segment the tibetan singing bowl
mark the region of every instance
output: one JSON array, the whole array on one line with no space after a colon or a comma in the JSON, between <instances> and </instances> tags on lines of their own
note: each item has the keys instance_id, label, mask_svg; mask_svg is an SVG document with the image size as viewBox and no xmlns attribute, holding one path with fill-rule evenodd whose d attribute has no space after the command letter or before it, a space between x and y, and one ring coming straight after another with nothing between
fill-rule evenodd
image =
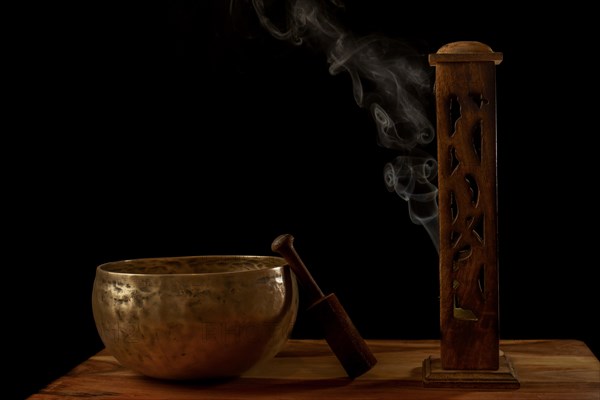
<instances>
[{"instance_id":1,"label":"tibetan singing bowl","mask_svg":"<svg viewBox=\"0 0 600 400\"><path fill-rule=\"evenodd\" d=\"M165 379L188 380L236 377L277 355L289 337L297 317L299 297L296 278L283 258L271 256L198 256L137 259L110 262L97 266L92 295L93 315L99 335L106 348L122 365L147 376Z\"/></svg>"}]
</instances>

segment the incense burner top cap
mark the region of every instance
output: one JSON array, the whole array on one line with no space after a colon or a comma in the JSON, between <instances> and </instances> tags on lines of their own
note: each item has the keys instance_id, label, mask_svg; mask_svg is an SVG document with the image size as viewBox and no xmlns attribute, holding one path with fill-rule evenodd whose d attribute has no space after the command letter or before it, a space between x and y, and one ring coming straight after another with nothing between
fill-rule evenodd
<instances>
[{"instance_id":1,"label":"incense burner top cap","mask_svg":"<svg viewBox=\"0 0 600 400\"><path fill-rule=\"evenodd\" d=\"M455 42L449 43L438 49L437 54L461 54L484 53L493 53L493 50L487 45L483 43L476 41L459 41Z\"/></svg>"},{"instance_id":2,"label":"incense burner top cap","mask_svg":"<svg viewBox=\"0 0 600 400\"><path fill-rule=\"evenodd\" d=\"M430 65L435 65L439 63L456 62L476 62L493 61L497 66L502 61L503 53L495 52L487 45L477 41L458 41L449 43L438 49L437 53L429 55L429 59Z\"/></svg>"}]
</instances>

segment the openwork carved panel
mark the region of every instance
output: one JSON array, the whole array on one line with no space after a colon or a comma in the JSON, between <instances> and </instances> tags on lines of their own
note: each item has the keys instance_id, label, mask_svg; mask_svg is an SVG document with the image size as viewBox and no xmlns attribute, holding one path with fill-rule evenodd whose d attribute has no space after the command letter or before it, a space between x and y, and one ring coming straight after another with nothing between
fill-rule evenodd
<instances>
[{"instance_id":1,"label":"openwork carved panel","mask_svg":"<svg viewBox=\"0 0 600 400\"><path fill-rule=\"evenodd\" d=\"M450 54L450 62L437 61L435 90L437 115L440 242L440 309L442 366L446 369L498 369L498 299L496 169L495 64L491 60L457 62L453 57L458 55Z\"/></svg>"}]
</instances>

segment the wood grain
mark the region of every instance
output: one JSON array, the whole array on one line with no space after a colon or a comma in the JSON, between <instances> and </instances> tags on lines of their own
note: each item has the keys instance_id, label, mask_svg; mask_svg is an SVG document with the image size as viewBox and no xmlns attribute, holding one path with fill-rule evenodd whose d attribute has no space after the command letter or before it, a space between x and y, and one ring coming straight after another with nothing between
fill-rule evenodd
<instances>
[{"instance_id":1,"label":"wood grain","mask_svg":"<svg viewBox=\"0 0 600 400\"><path fill-rule=\"evenodd\" d=\"M447 61L448 56L478 55L488 56L492 49L478 42L457 42L443 48L436 62L436 81L435 85L437 124L439 207L440 303L441 364L444 369L463 370L494 370L499 369L497 220L496 165L496 119L495 64L485 58L459 62L455 59Z\"/></svg>"},{"instance_id":2,"label":"wood grain","mask_svg":"<svg viewBox=\"0 0 600 400\"><path fill-rule=\"evenodd\" d=\"M354 380L350 379L324 340L290 340L285 349L269 362L238 379L206 382L183 382L161 381L145 377L123 367L105 350L93 356L36 394L30 396L29 400L58 400L87 398L102 399L168 399L172 400L195 399L285 399L342 399L346 400L391 399L439 400L448 399L493 399L600 400L600 363L583 342L572 340L522 340L500 341L501 349L510 356L522 386L515 390L468 390L424 387L422 379L422 361L429 356L439 357L440 343L434 340L399 341L395 340L366 340L379 362L371 370Z\"/></svg>"}]
</instances>

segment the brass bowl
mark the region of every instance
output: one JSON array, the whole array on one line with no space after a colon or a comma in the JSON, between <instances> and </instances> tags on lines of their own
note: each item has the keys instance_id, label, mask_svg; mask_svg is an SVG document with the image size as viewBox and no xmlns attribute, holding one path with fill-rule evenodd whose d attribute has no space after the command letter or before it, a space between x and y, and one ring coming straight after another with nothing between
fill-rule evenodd
<instances>
[{"instance_id":1,"label":"brass bowl","mask_svg":"<svg viewBox=\"0 0 600 400\"><path fill-rule=\"evenodd\" d=\"M106 348L122 365L147 376L164 379L189 380L236 377L276 355L289 338L297 316L299 297L296 278L283 258L272 256L211 256L207 255L124 260L107 263L97 266L92 295L93 316L100 337Z\"/></svg>"}]
</instances>

